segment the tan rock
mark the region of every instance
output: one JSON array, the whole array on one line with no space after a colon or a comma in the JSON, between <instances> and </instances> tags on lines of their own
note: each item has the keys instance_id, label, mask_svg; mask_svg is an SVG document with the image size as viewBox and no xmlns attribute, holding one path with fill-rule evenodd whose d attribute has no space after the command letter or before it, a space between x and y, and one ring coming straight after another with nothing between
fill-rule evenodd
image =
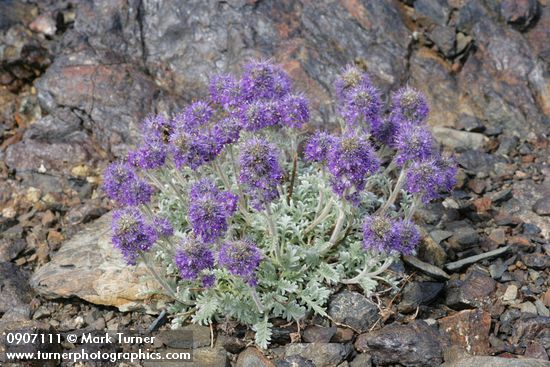
<instances>
[{"instance_id":1,"label":"tan rock","mask_svg":"<svg viewBox=\"0 0 550 367\"><path fill-rule=\"evenodd\" d=\"M80 232L64 244L60 250L52 256L51 261L37 270L31 279L31 285L36 292L49 299L78 297L95 304L117 307L121 312L136 309L145 309L151 312L156 312L158 296L145 295L144 291L160 289L160 287L149 274L144 265L132 266L126 265L121 255L113 246L110 239L110 227L111 215L105 215L91 224L88 228Z\"/></svg>"}]
</instances>

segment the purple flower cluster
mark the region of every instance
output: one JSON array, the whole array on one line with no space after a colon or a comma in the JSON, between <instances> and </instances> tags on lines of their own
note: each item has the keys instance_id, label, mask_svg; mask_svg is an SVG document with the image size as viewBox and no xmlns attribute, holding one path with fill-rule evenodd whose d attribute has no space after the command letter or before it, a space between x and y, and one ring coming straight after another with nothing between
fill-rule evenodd
<instances>
[{"instance_id":1,"label":"purple flower cluster","mask_svg":"<svg viewBox=\"0 0 550 367\"><path fill-rule=\"evenodd\" d=\"M166 143L172 128L171 122L162 115L158 114L149 116L141 123L141 143L136 150L129 152L128 157L128 162L137 168L145 170L155 169L163 166L167 158L167 147Z\"/></svg>"},{"instance_id":2,"label":"purple flower cluster","mask_svg":"<svg viewBox=\"0 0 550 367\"><path fill-rule=\"evenodd\" d=\"M392 98L392 104L391 119L400 125L404 123L408 123L418 125L426 121L429 113L429 106L423 94L416 90L410 87L404 87L397 91Z\"/></svg>"},{"instance_id":3,"label":"purple flower cluster","mask_svg":"<svg viewBox=\"0 0 550 367\"><path fill-rule=\"evenodd\" d=\"M375 250L379 252L390 253L412 254L420 242L420 235L415 225L410 221L399 219L394 219L384 216L367 216L364 221L363 228L363 245L366 250Z\"/></svg>"},{"instance_id":4,"label":"purple flower cluster","mask_svg":"<svg viewBox=\"0 0 550 367\"><path fill-rule=\"evenodd\" d=\"M253 242L246 240L226 242L221 246L218 257L218 262L220 266L224 267L232 274L240 277L247 283L252 286L255 286L257 282L255 276L255 272L261 260L261 252Z\"/></svg>"},{"instance_id":5,"label":"purple flower cluster","mask_svg":"<svg viewBox=\"0 0 550 367\"><path fill-rule=\"evenodd\" d=\"M307 99L300 95L291 94L292 84L289 77L282 68L265 61L258 61L246 65L244 73L240 83L242 98L240 108L240 116L243 128L250 131L256 131L267 127L283 125L292 128L301 128L309 119L309 108Z\"/></svg>"},{"instance_id":6,"label":"purple flower cluster","mask_svg":"<svg viewBox=\"0 0 550 367\"><path fill-rule=\"evenodd\" d=\"M120 250L126 261L130 265L135 265L136 260L140 253L148 251L154 244L158 237L157 233L154 227L146 222L138 209L132 207L128 207L114 212L112 222L112 232L113 230L112 240L114 247Z\"/></svg>"},{"instance_id":7,"label":"purple flower cluster","mask_svg":"<svg viewBox=\"0 0 550 367\"><path fill-rule=\"evenodd\" d=\"M325 132L317 131L308 141L304 150L304 154L306 159L310 161L320 163L324 163L327 161L329 152L338 142L338 138L335 136Z\"/></svg>"},{"instance_id":8,"label":"purple flower cluster","mask_svg":"<svg viewBox=\"0 0 550 367\"><path fill-rule=\"evenodd\" d=\"M368 175L377 172L380 166L380 162L375 151L368 140L367 136L354 132L348 132L344 136L333 138L334 142L328 152L327 161L327 165L329 170L332 175L331 180L333 191L339 195L343 195L346 190L354 188L357 193L364 189Z\"/></svg>"},{"instance_id":9,"label":"purple flower cluster","mask_svg":"<svg viewBox=\"0 0 550 367\"><path fill-rule=\"evenodd\" d=\"M188 130L182 127L176 127L170 138L171 150L175 164L178 169L187 166L194 170L206 163L213 161L221 151L223 147L217 140L215 135L208 129L198 129Z\"/></svg>"},{"instance_id":10,"label":"purple flower cluster","mask_svg":"<svg viewBox=\"0 0 550 367\"><path fill-rule=\"evenodd\" d=\"M406 188L408 192L419 195L424 203L428 203L432 200L440 197L442 192L450 192L456 183L456 166L450 158L444 157L439 157L418 162L413 162L407 171L406 184Z\"/></svg>"},{"instance_id":11,"label":"purple flower cluster","mask_svg":"<svg viewBox=\"0 0 550 367\"><path fill-rule=\"evenodd\" d=\"M103 188L109 198L115 201L120 205L127 206L135 206L148 203L150 201L153 191L152 187L143 180L139 178L131 165L124 162L114 162L108 166L104 173L104 177Z\"/></svg>"},{"instance_id":12,"label":"purple flower cluster","mask_svg":"<svg viewBox=\"0 0 550 367\"><path fill-rule=\"evenodd\" d=\"M228 219L232 216L236 209L238 197L230 192L219 191L213 182L207 179L202 179L193 185L190 191L189 200L189 221L194 232L199 240L207 244L212 243L224 235L228 227Z\"/></svg>"},{"instance_id":13,"label":"purple flower cluster","mask_svg":"<svg viewBox=\"0 0 550 367\"><path fill-rule=\"evenodd\" d=\"M220 104L224 109L229 110L239 104L242 98L238 81L231 75L225 74L227 75L222 75L214 76L210 81L209 89L211 98L213 102Z\"/></svg>"},{"instance_id":14,"label":"purple flower cluster","mask_svg":"<svg viewBox=\"0 0 550 367\"><path fill-rule=\"evenodd\" d=\"M266 204L270 203L278 197L277 185L281 182L283 174L279 162L279 154L275 147L266 140L262 138L253 137L246 141L242 144L239 159L240 170L239 175L239 182L245 187L246 193L250 196L252 205L258 210L264 209Z\"/></svg>"},{"instance_id":15,"label":"purple flower cluster","mask_svg":"<svg viewBox=\"0 0 550 367\"><path fill-rule=\"evenodd\" d=\"M165 238L171 237L174 233L174 229L172 225L168 219L157 216L156 215L153 219L153 225L156 231L158 237L160 238L164 237Z\"/></svg>"},{"instance_id":16,"label":"purple flower cluster","mask_svg":"<svg viewBox=\"0 0 550 367\"><path fill-rule=\"evenodd\" d=\"M182 242L182 243L176 252L174 259L175 264L179 271L181 277L185 280L196 280L203 271L212 269L214 265L214 255L208 246L193 238L188 238ZM214 279L210 279L210 276L205 283L209 284L213 284Z\"/></svg>"},{"instance_id":17,"label":"purple flower cluster","mask_svg":"<svg viewBox=\"0 0 550 367\"><path fill-rule=\"evenodd\" d=\"M382 122L381 116L382 108L382 102L379 92L371 82L367 74L362 72L356 67L352 66L348 66L336 81L335 84L336 93L339 99L340 105L340 111L349 127L358 127L367 131L378 130Z\"/></svg>"},{"instance_id":18,"label":"purple flower cluster","mask_svg":"<svg viewBox=\"0 0 550 367\"><path fill-rule=\"evenodd\" d=\"M417 162L430 158L434 152L435 145L432 134L430 132L425 126L408 124L401 127L400 131L396 137L395 146L397 150L396 157L396 162L399 166L403 166L408 162Z\"/></svg>"},{"instance_id":19,"label":"purple flower cluster","mask_svg":"<svg viewBox=\"0 0 550 367\"><path fill-rule=\"evenodd\" d=\"M289 77L280 66L274 65L267 61L253 61L245 66L243 76L240 84L242 93L245 99L251 101L261 99L277 99L283 97L289 93L292 87L292 83Z\"/></svg>"}]
</instances>

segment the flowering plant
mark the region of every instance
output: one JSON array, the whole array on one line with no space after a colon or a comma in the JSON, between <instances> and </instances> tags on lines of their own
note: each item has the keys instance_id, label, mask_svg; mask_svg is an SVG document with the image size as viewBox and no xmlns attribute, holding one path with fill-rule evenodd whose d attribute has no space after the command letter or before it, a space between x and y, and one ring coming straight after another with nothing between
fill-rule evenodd
<instances>
[{"instance_id":1,"label":"flowering plant","mask_svg":"<svg viewBox=\"0 0 550 367\"><path fill-rule=\"evenodd\" d=\"M270 340L272 321L275 317L298 322L309 312L327 316L324 307L331 293L331 284L356 284L369 294L380 280L391 283L395 281L386 271L398 254L413 254L421 237L412 220L415 210L453 187L456 170L451 159L440 154L426 125L428 106L422 94L408 86L394 93L387 114L379 92L366 74L355 67L347 67L335 83L341 126L339 135L324 131L308 134L306 128L310 116L307 98L293 92L291 80L282 68L263 60L246 64L241 80L226 74L211 79L208 99L195 102L170 119L160 115L149 117L142 123L142 142L124 161L111 164L104 174L104 190L120 207L113 215L113 243L130 265L141 259L146 263L166 294L173 300L173 324L175 328L190 316L193 322L207 324L226 317L251 326L259 346L266 347Z\"/></svg>"}]
</instances>

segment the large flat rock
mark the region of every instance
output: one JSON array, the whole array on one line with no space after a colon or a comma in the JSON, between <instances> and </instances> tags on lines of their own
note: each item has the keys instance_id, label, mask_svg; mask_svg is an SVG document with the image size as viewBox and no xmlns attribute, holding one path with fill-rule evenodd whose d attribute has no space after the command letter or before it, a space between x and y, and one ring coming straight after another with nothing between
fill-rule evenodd
<instances>
[{"instance_id":1,"label":"large flat rock","mask_svg":"<svg viewBox=\"0 0 550 367\"><path fill-rule=\"evenodd\" d=\"M94 304L117 307L120 311L128 311L138 309L144 309L149 312L155 312L161 301L146 294L145 290L158 289L158 285L150 275L143 264L134 267L126 265L120 253L112 246L110 237L111 233L110 229L111 215L107 214L97 220L64 244L58 252L53 255L51 261L37 270L32 277L30 282L35 291L46 298L50 299L78 297Z\"/></svg>"}]
</instances>

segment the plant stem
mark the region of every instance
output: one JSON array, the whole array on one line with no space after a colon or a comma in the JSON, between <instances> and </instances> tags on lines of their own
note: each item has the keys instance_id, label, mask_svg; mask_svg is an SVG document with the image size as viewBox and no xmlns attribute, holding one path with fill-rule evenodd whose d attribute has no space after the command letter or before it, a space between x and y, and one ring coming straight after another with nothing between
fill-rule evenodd
<instances>
[{"instance_id":1,"label":"plant stem","mask_svg":"<svg viewBox=\"0 0 550 367\"><path fill-rule=\"evenodd\" d=\"M172 287L169 286L160 276L149 262L146 256L141 252L140 251L139 255L141 259L142 259L149 271L157 281L164 289L174 300L178 300L178 298L175 292Z\"/></svg>"},{"instance_id":2,"label":"plant stem","mask_svg":"<svg viewBox=\"0 0 550 367\"><path fill-rule=\"evenodd\" d=\"M333 205L333 201L329 198L329 200L321 212L310 224L304 231L304 235L308 233L312 230L327 217L330 213Z\"/></svg>"},{"instance_id":3,"label":"plant stem","mask_svg":"<svg viewBox=\"0 0 550 367\"><path fill-rule=\"evenodd\" d=\"M419 205L418 200L419 199L415 196L413 199L411 206L408 211L406 215L405 219L409 221L411 220Z\"/></svg>"},{"instance_id":4,"label":"plant stem","mask_svg":"<svg viewBox=\"0 0 550 367\"><path fill-rule=\"evenodd\" d=\"M290 205L291 200L294 188L295 181L297 173L298 161L298 156L296 151L294 154L293 161L293 165L289 187L287 197L287 204Z\"/></svg>"},{"instance_id":5,"label":"plant stem","mask_svg":"<svg viewBox=\"0 0 550 367\"><path fill-rule=\"evenodd\" d=\"M394 188L385 204L378 210L378 214L381 215L385 213L386 211L395 201L405 181L406 173L405 167L403 167L399 175L396 183Z\"/></svg>"},{"instance_id":6,"label":"plant stem","mask_svg":"<svg viewBox=\"0 0 550 367\"><path fill-rule=\"evenodd\" d=\"M269 228L272 238L272 251L275 255L277 262L280 262L280 257L281 255L278 240L278 236L275 223L273 218L273 214L269 205L266 205L266 217L268 222Z\"/></svg>"},{"instance_id":7,"label":"plant stem","mask_svg":"<svg viewBox=\"0 0 550 367\"><path fill-rule=\"evenodd\" d=\"M239 197L239 206L240 204L242 212L247 212L248 210L247 204L242 187L239 181L238 170L237 171L236 160L234 154L233 149L231 145L229 145L228 149L229 149L231 164L236 184L238 189Z\"/></svg>"},{"instance_id":8,"label":"plant stem","mask_svg":"<svg viewBox=\"0 0 550 367\"><path fill-rule=\"evenodd\" d=\"M381 267L375 271L371 272L368 272L368 268L367 266L362 270L360 274L359 274L353 278L349 279L344 279L340 281L341 283L346 284L356 284L360 282L360 280L366 277L373 277L378 275L386 271L393 262L393 258L387 258Z\"/></svg>"},{"instance_id":9,"label":"plant stem","mask_svg":"<svg viewBox=\"0 0 550 367\"><path fill-rule=\"evenodd\" d=\"M213 165L218 175L219 175L223 182L225 187L226 187L226 190L231 191L231 185L227 177L223 172L217 160L213 160Z\"/></svg>"},{"instance_id":10,"label":"plant stem","mask_svg":"<svg viewBox=\"0 0 550 367\"><path fill-rule=\"evenodd\" d=\"M343 203L341 208L339 208L339 213L335 227L329 241L331 245L327 250L331 248L335 245L337 241L343 226L344 222L346 218L344 209L344 205Z\"/></svg>"},{"instance_id":11,"label":"plant stem","mask_svg":"<svg viewBox=\"0 0 550 367\"><path fill-rule=\"evenodd\" d=\"M261 301L259 298L255 288L253 287L251 287L251 295L253 300L257 307L259 312L264 314L264 310L265 308L261 302Z\"/></svg>"}]
</instances>

